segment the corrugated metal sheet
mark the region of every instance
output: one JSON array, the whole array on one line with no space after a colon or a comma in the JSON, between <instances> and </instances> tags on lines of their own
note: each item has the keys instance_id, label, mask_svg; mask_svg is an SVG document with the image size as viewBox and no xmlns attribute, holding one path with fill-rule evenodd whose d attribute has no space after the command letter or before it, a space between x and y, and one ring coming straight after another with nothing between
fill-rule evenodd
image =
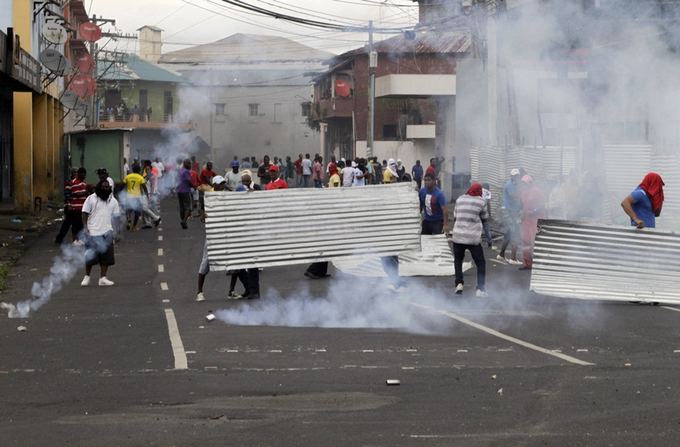
<instances>
[{"instance_id":1,"label":"corrugated metal sheet","mask_svg":"<svg viewBox=\"0 0 680 447\"><path fill-rule=\"evenodd\" d=\"M224 192L206 193L205 200L207 214L206 231L211 269L222 270L302 264L353 256L370 254L376 256L394 255L420 249L420 216L418 195L409 183L360 187L319 189L314 188L261 191L246 193Z\"/></svg>"},{"instance_id":2,"label":"corrugated metal sheet","mask_svg":"<svg viewBox=\"0 0 680 447\"><path fill-rule=\"evenodd\" d=\"M404 277L419 276L444 276L449 277L454 275L454 260L451 247L445 235L421 235L421 242L422 248L418 251L409 252L399 255L399 275ZM341 272L361 277L387 277L379 257L355 257L335 260L333 262L334 267Z\"/></svg>"},{"instance_id":3,"label":"corrugated metal sheet","mask_svg":"<svg viewBox=\"0 0 680 447\"><path fill-rule=\"evenodd\" d=\"M656 230L639 230L628 227L602 226L567 221L543 220L539 222L540 231L537 236L534 252L534 266L532 272L530 289L540 294L570 298L621 301L635 301L680 304L680 235Z\"/></svg>"}]
</instances>

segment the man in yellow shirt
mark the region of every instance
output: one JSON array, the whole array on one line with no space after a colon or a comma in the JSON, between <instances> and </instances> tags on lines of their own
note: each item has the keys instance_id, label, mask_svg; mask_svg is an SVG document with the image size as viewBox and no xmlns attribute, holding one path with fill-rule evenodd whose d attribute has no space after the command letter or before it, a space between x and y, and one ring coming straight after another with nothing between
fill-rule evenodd
<instances>
[{"instance_id":1,"label":"man in yellow shirt","mask_svg":"<svg viewBox=\"0 0 680 447\"><path fill-rule=\"evenodd\" d=\"M383 183L388 184L397 182L398 178L397 169L397 165L394 159L389 159L387 166L383 173Z\"/></svg>"},{"instance_id":2,"label":"man in yellow shirt","mask_svg":"<svg viewBox=\"0 0 680 447\"><path fill-rule=\"evenodd\" d=\"M148 196L148 191L146 187L146 182L144 178L140 173L141 169L139 165L135 164L132 168L133 172L127 175L123 180L127 188L127 193L126 200L123 201L127 210L128 226L128 230L132 229L136 230L140 215L143 209L142 200L142 193ZM132 214L133 219L132 226L130 223L130 218Z\"/></svg>"}]
</instances>

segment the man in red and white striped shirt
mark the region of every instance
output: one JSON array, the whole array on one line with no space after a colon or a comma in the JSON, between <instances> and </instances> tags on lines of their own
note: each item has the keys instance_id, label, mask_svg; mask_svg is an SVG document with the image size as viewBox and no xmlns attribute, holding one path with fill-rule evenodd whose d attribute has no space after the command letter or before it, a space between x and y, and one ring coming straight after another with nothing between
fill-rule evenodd
<instances>
[{"instance_id":1,"label":"man in red and white striped shirt","mask_svg":"<svg viewBox=\"0 0 680 447\"><path fill-rule=\"evenodd\" d=\"M64 217L66 225L70 225L74 242L78 238L78 234L83 230L82 213L83 205L88 195L88 187L85 181L86 177L86 170L83 166L77 170L76 177L67 184L70 194L66 204L66 209ZM62 242L62 240L57 239L58 244Z\"/></svg>"}]
</instances>

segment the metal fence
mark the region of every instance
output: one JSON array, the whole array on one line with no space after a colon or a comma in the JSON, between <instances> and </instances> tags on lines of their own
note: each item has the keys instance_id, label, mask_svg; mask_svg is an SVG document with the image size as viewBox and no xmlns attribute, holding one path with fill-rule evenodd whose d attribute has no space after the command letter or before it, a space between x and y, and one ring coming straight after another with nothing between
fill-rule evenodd
<instances>
[{"instance_id":1,"label":"metal fence","mask_svg":"<svg viewBox=\"0 0 680 447\"><path fill-rule=\"evenodd\" d=\"M530 289L541 294L569 298L600 300L654 302L680 304L680 234L654 230L640 230L628 227L605 226L567 221L543 220L538 222L540 229L536 239Z\"/></svg>"},{"instance_id":2,"label":"metal fence","mask_svg":"<svg viewBox=\"0 0 680 447\"><path fill-rule=\"evenodd\" d=\"M205 193L205 202L207 215L206 230L210 267L215 270L228 270L301 264L365 255L388 256L420 249L420 216L418 195L410 184L396 184L359 187L318 189L312 188L249 192L245 193L225 192Z\"/></svg>"}]
</instances>

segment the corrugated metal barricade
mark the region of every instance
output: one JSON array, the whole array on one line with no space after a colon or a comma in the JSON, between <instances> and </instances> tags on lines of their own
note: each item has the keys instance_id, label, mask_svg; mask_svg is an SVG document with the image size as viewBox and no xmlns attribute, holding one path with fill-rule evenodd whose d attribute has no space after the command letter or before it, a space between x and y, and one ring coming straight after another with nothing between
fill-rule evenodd
<instances>
[{"instance_id":1,"label":"corrugated metal barricade","mask_svg":"<svg viewBox=\"0 0 680 447\"><path fill-rule=\"evenodd\" d=\"M541 220L534 250L534 263L531 279L530 289L541 294L560 297L597 300L656 302L679 304L680 300L680 235L651 229L638 230L634 228L554 220Z\"/></svg>"},{"instance_id":2,"label":"corrugated metal barricade","mask_svg":"<svg viewBox=\"0 0 680 447\"><path fill-rule=\"evenodd\" d=\"M207 219L206 230L210 268L216 270L228 270L301 264L369 254L376 256L397 255L401 253L420 249L420 234L421 228L418 195L411 185L403 184L340 188L306 188L266 191L205 193Z\"/></svg>"}]
</instances>

